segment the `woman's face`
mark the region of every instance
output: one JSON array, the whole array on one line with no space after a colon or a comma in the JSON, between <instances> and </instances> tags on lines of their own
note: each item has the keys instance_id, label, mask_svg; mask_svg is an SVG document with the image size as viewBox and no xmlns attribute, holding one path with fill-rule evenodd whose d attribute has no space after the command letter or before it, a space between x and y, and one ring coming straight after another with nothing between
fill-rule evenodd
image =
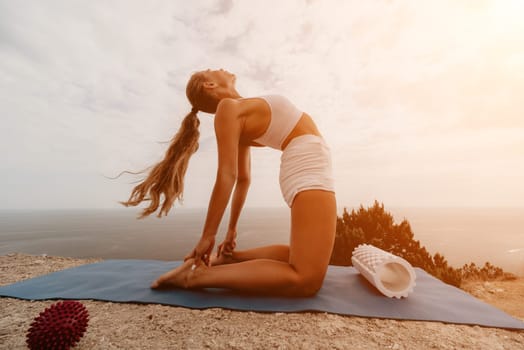
<instances>
[{"instance_id":1,"label":"woman's face","mask_svg":"<svg viewBox=\"0 0 524 350\"><path fill-rule=\"evenodd\" d=\"M203 72L205 75L207 81L211 83L215 83L217 86L229 88L235 86L236 76L233 74L223 69L216 70L212 70L209 69Z\"/></svg>"}]
</instances>

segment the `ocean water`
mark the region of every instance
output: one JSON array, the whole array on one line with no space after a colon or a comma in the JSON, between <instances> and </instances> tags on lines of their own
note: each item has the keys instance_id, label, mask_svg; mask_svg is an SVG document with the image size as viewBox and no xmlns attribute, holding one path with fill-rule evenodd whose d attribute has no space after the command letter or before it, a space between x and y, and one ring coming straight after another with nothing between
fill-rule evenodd
<instances>
[{"instance_id":1,"label":"ocean water","mask_svg":"<svg viewBox=\"0 0 524 350\"><path fill-rule=\"evenodd\" d=\"M169 216L159 219L153 216L140 220L136 219L138 209L111 209L109 210L53 210L31 211L0 211L0 255L12 252L80 257L88 257L175 260L181 259L197 244L205 219L206 211L202 209L182 209L172 210ZM239 222L237 242L239 248L276 243L288 243L289 223L289 214L287 210L271 209L262 209L252 210L246 209ZM217 246L225 233L227 220L223 220L217 239Z\"/></svg>"},{"instance_id":2,"label":"ocean water","mask_svg":"<svg viewBox=\"0 0 524 350\"><path fill-rule=\"evenodd\" d=\"M510 272L524 277L524 208L405 208L388 210L394 215L397 222L407 218L416 238L433 254L439 252L444 255L450 264L455 267L460 267L466 263L474 262L478 265L488 261Z\"/></svg>"},{"instance_id":3,"label":"ocean water","mask_svg":"<svg viewBox=\"0 0 524 350\"><path fill-rule=\"evenodd\" d=\"M80 257L180 260L193 248L199 238L205 219L205 209L174 209L167 218L150 217L142 220L136 220L137 209L10 211L0 211L0 255L15 252ZM385 208L394 215L396 223L407 218L417 239L433 254L438 252L444 255L452 266L459 267L472 261L479 265L488 261L518 275L524 275L524 209L514 208ZM287 244L289 240L289 211L284 208L245 208L238 225L238 249L277 243ZM228 221L224 219L217 238L217 245L221 241Z\"/></svg>"}]
</instances>

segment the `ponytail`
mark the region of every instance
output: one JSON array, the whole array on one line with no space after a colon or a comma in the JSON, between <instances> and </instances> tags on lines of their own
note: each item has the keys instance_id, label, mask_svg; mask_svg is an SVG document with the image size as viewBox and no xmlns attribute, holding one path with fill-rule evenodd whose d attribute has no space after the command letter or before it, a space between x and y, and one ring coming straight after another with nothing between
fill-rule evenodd
<instances>
[{"instance_id":1,"label":"ponytail","mask_svg":"<svg viewBox=\"0 0 524 350\"><path fill-rule=\"evenodd\" d=\"M200 122L197 115L198 110L194 106L191 111L183 120L180 128L173 138L163 160L156 164L149 173L146 179L136 186L134 188L128 200L120 203L127 207L130 206L136 206L143 201L150 200L150 205L142 211L139 219L146 217L155 212L159 207L162 193L164 197L160 210L157 216L167 215L177 198L180 203L183 199L184 179L190 157L198 150L199 128Z\"/></svg>"}]
</instances>

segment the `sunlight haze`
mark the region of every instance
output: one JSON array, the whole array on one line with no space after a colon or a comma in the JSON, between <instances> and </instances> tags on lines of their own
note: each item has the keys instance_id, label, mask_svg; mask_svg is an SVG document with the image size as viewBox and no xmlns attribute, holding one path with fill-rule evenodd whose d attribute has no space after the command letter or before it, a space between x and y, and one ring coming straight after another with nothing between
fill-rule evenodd
<instances>
[{"instance_id":1,"label":"sunlight haze","mask_svg":"<svg viewBox=\"0 0 524 350\"><path fill-rule=\"evenodd\" d=\"M246 97L272 93L285 95L314 118L332 150L338 204L342 206L369 205L376 199L390 206L517 206L524 207L524 29L524 2L516 0L470 1L276 1L199 1L0 1L0 98L2 163L3 209L54 208L113 208L128 197L136 177L126 175L116 180L107 180L124 170L139 171L159 160L190 106L185 96L185 84L192 73L200 69L223 68L236 74L239 93ZM201 126L200 149L190 161L184 196L185 207L207 207L216 171L216 152L212 116L200 112ZM252 149L252 183L246 205L252 207L285 206L278 184L280 152L267 149Z\"/></svg>"}]
</instances>

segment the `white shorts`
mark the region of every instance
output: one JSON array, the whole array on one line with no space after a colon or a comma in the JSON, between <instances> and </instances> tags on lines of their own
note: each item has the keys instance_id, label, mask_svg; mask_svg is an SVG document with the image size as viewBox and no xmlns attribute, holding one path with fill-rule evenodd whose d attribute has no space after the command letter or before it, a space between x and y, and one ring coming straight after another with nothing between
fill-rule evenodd
<instances>
[{"instance_id":1,"label":"white shorts","mask_svg":"<svg viewBox=\"0 0 524 350\"><path fill-rule=\"evenodd\" d=\"M281 156L280 174L279 179L282 195L290 208L295 197L301 191L317 189L334 192L334 182L332 172L332 166L330 150L322 137L314 135L303 135L292 139L283 152Z\"/></svg>"}]
</instances>

